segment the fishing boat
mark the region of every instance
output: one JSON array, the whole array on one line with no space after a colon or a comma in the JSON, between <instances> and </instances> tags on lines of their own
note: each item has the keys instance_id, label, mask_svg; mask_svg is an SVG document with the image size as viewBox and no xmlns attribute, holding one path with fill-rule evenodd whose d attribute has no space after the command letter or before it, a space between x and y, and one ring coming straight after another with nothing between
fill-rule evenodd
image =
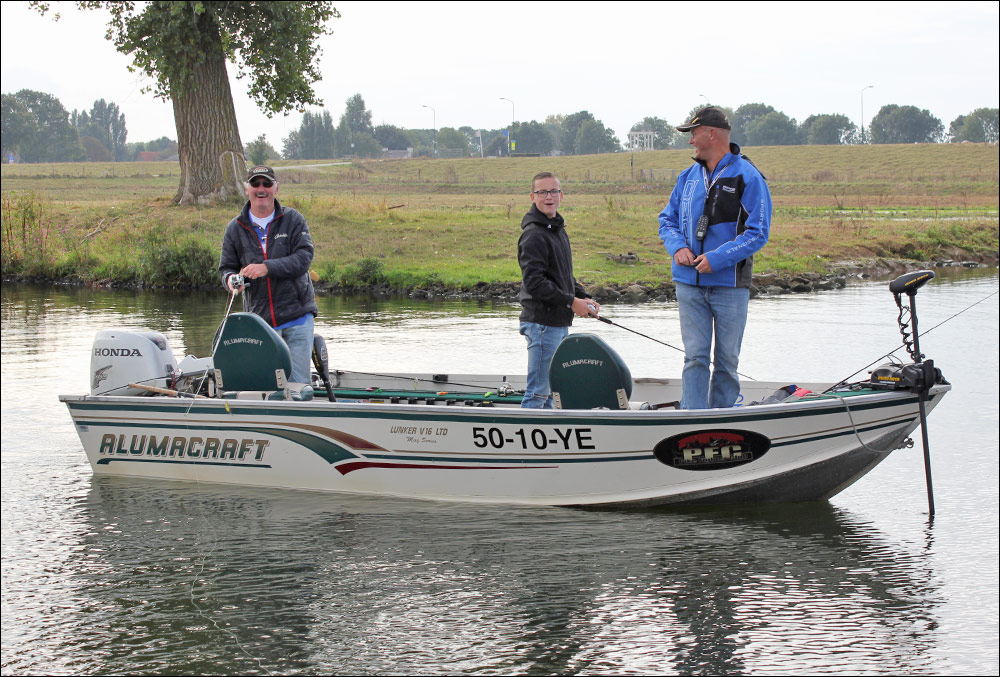
<instances>
[{"instance_id":1,"label":"fishing boat","mask_svg":"<svg viewBox=\"0 0 1000 677\"><path fill-rule=\"evenodd\" d=\"M898 277L890 286L900 306L900 329L913 363L883 363L862 381L835 384L743 382L743 407L681 411L679 378L634 377L616 352L596 335L572 334L558 347L550 373L557 409L521 409L524 376L456 374L369 374L329 368L322 337L316 337L313 383L289 384L290 357L280 337L253 313L226 313L210 358L185 357L178 364L162 333L108 329L97 333L91 357L91 394L62 395L95 474L472 502L621 508L675 505L813 501L831 498L866 474L898 448L912 444L910 437L951 387L919 350L914 295L934 274L927 270Z\"/></svg>"}]
</instances>

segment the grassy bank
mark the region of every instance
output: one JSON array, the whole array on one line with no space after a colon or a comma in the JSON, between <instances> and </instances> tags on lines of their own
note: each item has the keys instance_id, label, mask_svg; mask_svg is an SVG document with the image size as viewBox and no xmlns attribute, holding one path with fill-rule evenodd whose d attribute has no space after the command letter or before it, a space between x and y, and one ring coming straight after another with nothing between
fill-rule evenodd
<instances>
[{"instance_id":1,"label":"grassy bank","mask_svg":"<svg viewBox=\"0 0 1000 677\"><path fill-rule=\"evenodd\" d=\"M559 173L566 195L562 210L573 242L577 277L589 285L655 284L669 280L669 258L657 236L657 218L680 171L691 163L686 149L645 153L541 158L329 162L279 163L280 199L306 214L316 245L314 269L325 282L349 287L383 283L399 288L436 284L456 288L519 280L515 249L531 176L542 169ZM976 144L936 144L907 146L822 147L808 146L755 148L745 151L769 178L775 203L771 240L757 259L756 271L784 274L828 271L836 261L880 258L996 260L998 245L998 155L995 147ZM179 176L174 163L3 165L2 170L2 266L4 275L55 279L71 276L86 280L181 287L213 284L223 228L238 209L236 205L206 208L170 206ZM615 257L634 252L639 261L624 264Z\"/></svg>"}]
</instances>

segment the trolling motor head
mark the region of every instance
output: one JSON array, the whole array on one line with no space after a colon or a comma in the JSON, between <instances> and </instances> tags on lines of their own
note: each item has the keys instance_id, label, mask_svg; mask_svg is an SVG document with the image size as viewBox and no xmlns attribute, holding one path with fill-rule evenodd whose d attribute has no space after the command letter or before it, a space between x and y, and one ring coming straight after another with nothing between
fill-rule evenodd
<instances>
[{"instance_id":1,"label":"trolling motor head","mask_svg":"<svg viewBox=\"0 0 1000 677\"><path fill-rule=\"evenodd\" d=\"M902 275L890 282L889 289L896 297L898 304L900 294L905 293L911 297L915 295L918 289L935 277L935 272L928 270L916 271Z\"/></svg>"}]
</instances>

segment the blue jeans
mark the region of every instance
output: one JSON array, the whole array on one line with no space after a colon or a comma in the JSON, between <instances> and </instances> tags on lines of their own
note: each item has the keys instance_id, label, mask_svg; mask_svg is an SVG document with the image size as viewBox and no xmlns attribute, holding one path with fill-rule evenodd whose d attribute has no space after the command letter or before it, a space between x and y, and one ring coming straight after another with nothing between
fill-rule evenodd
<instances>
[{"instance_id":1,"label":"blue jeans","mask_svg":"<svg viewBox=\"0 0 1000 677\"><path fill-rule=\"evenodd\" d=\"M740 384L737 372L740 352L747 317L749 289L741 288L691 286L678 282L676 287L682 338L685 349L685 359L683 371L681 408L685 409L724 408L733 406L740 394ZM715 340L714 361L711 360L713 335Z\"/></svg>"},{"instance_id":2,"label":"blue jeans","mask_svg":"<svg viewBox=\"0 0 1000 677\"><path fill-rule=\"evenodd\" d=\"M276 330L285 342L291 354L292 371L288 381L294 383L311 384L311 357L313 346L314 317L309 313L306 322L299 325Z\"/></svg>"},{"instance_id":3,"label":"blue jeans","mask_svg":"<svg viewBox=\"0 0 1000 677\"><path fill-rule=\"evenodd\" d=\"M549 369L553 354L560 343L569 333L569 327L553 327L530 322L520 322L519 333L525 337L528 345L528 366L526 390L522 400L522 408L554 409L554 404L549 381Z\"/></svg>"}]
</instances>

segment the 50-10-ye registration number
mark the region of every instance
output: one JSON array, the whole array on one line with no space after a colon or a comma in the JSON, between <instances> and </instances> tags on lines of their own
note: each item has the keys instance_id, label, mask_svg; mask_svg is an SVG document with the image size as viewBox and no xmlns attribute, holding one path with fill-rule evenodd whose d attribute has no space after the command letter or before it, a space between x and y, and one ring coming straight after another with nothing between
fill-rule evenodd
<instances>
[{"instance_id":1,"label":"50-10-ye registration number","mask_svg":"<svg viewBox=\"0 0 1000 677\"><path fill-rule=\"evenodd\" d=\"M535 428L529 429L518 428L512 431L505 431L495 427L473 427L472 432L473 442L476 447L481 448L491 447L497 449L503 449L509 445L522 449L544 450L553 447L564 450L587 450L596 448L591 437L592 432L590 428L553 428L548 430Z\"/></svg>"}]
</instances>

